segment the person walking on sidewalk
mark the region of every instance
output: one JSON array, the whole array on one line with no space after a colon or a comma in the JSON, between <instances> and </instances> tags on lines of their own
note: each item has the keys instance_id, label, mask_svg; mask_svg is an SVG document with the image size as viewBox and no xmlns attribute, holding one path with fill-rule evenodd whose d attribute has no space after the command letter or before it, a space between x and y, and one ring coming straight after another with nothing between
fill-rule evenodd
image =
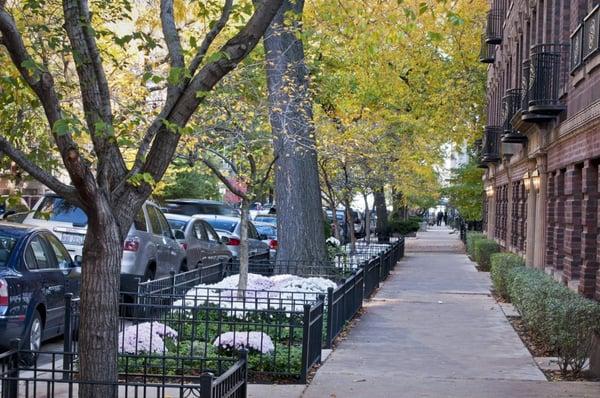
<instances>
[{"instance_id":1,"label":"person walking on sidewalk","mask_svg":"<svg viewBox=\"0 0 600 398\"><path fill-rule=\"evenodd\" d=\"M441 223L444 216L444 212L443 214L440 210L437 214L437 226L441 226Z\"/></svg>"}]
</instances>

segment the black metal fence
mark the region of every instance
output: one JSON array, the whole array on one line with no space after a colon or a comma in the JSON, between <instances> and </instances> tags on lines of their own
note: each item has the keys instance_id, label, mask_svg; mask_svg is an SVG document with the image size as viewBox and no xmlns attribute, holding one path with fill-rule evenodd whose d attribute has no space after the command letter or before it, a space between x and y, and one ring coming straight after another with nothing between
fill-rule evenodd
<instances>
[{"instance_id":1,"label":"black metal fence","mask_svg":"<svg viewBox=\"0 0 600 398\"><path fill-rule=\"evenodd\" d=\"M109 396L130 397L150 397L154 398L183 397L215 398L226 397L242 398L246 396L247 384L247 354L245 350L241 351L239 359L216 379L212 373L193 373L183 376L173 376L165 372L159 377L143 373L134 375L121 373L117 382L96 382L81 380L76 369L62 369L61 360L65 355L77 356L76 352L67 353L61 352L32 352L19 349L20 344L18 340L13 342L14 349L0 354L0 397L5 398L26 398L49 397L72 398L78 397L79 389L92 386L101 387ZM22 356L33 354L39 358L31 365L23 365Z\"/></svg>"}]
</instances>

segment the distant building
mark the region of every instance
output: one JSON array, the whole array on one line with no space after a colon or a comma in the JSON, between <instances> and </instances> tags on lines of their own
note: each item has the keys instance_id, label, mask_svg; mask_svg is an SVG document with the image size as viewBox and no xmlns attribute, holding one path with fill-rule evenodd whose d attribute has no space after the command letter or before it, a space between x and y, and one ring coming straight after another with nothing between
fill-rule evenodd
<instances>
[{"instance_id":1,"label":"distant building","mask_svg":"<svg viewBox=\"0 0 600 398\"><path fill-rule=\"evenodd\" d=\"M598 2L585 0L514 0L494 0L488 15L486 31L482 38L481 61L489 64L487 84L487 123L481 148L481 165L488 168L484 177L487 196L485 203L485 232L505 248L523 256L528 265L542 269L586 297L600 299L599 199L600 131L600 55L599 27L600 14Z\"/></svg>"}]
</instances>

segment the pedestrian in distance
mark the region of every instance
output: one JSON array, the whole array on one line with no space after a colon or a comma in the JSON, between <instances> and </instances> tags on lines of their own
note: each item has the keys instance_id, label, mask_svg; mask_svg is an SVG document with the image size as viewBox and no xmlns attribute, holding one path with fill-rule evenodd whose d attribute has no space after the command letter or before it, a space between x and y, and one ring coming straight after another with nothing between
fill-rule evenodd
<instances>
[{"instance_id":1,"label":"pedestrian in distance","mask_svg":"<svg viewBox=\"0 0 600 398\"><path fill-rule=\"evenodd\" d=\"M437 214L437 226L441 226L441 223L444 215L440 210Z\"/></svg>"}]
</instances>

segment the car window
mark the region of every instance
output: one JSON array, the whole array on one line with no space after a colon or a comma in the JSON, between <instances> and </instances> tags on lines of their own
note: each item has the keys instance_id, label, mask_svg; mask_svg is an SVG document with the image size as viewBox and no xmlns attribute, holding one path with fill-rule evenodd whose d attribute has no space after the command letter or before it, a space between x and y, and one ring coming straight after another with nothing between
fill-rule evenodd
<instances>
[{"instance_id":1,"label":"car window","mask_svg":"<svg viewBox=\"0 0 600 398\"><path fill-rule=\"evenodd\" d=\"M51 221L72 223L78 225L87 225L88 220L87 216L82 209L69 203L64 198L53 196L48 196L43 199L41 204L33 215L33 218Z\"/></svg>"},{"instance_id":2,"label":"car window","mask_svg":"<svg viewBox=\"0 0 600 398\"><path fill-rule=\"evenodd\" d=\"M154 209L155 211L158 217L158 218L162 232L161 231L162 236L169 238L174 239L173 233L169 224L164 216L161 211L155 208Z\"/></svg>"},{"instance_id":3,"label":"car window","mask_svg":"<svg viewBox=\"0 0 600 398\"><path fill-rule=\"evenodd\" d=\"M37 263L36 258L31 245L29 245L26 250L25 253L25 259L26 265L29 270L33 270L37 269Z\"/></svg>"},{"instance_id":4,"label":"car window","mask_svg":"<svg viewBox=\"0 0 600 398\"><path fill-rule=\"evenodd\" d=\"M258 239L258 234L253 224L249 222L248 225L248 237L251 239Z\"/></svg>"},{"instance_id":5,"label":"car window","mask_svg":"<svg viewBox=\"0 0 600 398\"><path fill-rule=\"evenodd\" d=\"M221 230L229 232L233 232L235 229L238 223L238 221L229 221L214 219L208 219L207 222L209 224L215 229L217 230Z\"/></svg>"},{"instance_id":6,"label":"car window","mask_svg":"<svg viewBox=\"0 0 600 398\"><path fill-rule=\"evenodd\" d=\"M262 234L268 237L275 237L276 235L276 228L266 225L262 225L260 226L256 226L258 233Z\"/></svg>"},{"instance_id":7,"label":"car window","mask_svg":"<svg viewBox=\"0 0 600 398\"><path fill-rule=\"evenodd\" d=\"M160 235L162 234L161 224L160 223L157 212L155 208L151 206L148 206L147 209L148 216L150 223L152 231L152 233Z\"/></svg>"},{"instance_id":8,"label":"car window","mask_svg":"<svg viewBox=\"0 0 600 398\"><path fill-rule=\"evenodd\" d=\"M4 236L0 235L0 266L5 266L7 265L16 242L14 238L8 236Z\"/></svg>"},{"instance_id":9,"label":"car window","mask_svg":"<svg viewBox=\"0 0 600 398\"><path fill-rule=\"evenodd\" d=\"M53 256L50 252L51 249L47 247L47 245L40 236L35 236L31 241L29 245L33 252L34 257L36 262L36 267L33 269L53 269L57 268L57 266Z\"/></svg>"},{"instance_id":10,"label":"car window","mask_svg":"<svg viewBox=\"0 0 600 398\"><path fill-rule=\"evenodd\" d=\"M179 220L167 219L168 222L172 230L180 230L184 232L185 232L188 222L186 221Z\"/></svg>"},{"instance_id":11,"label":"car window","mask_svg":"<svg viewBox=\"0 0 600 398\"><path fill-rule=\"evenodd\" d=\"M203 224L199 221L197 221L194 225L194 234L197 239L206 241L208 238L207 233Z\"/></svg>"},{"instance_id":12,"label":"car window","mask_svg":"<svg viewBox=\"0 0 600 398\"><path fill-rule=\"evenodd\" d=\"M46 238L49 242L55 256L59 268L66 269L71 267L71 259L69 254L67 250L62 245L54 235L47 235Z\"/></svg>"},{"instance_id":13,"label":"car window","mask_svg":"<svg viewBox=\"0 0 600 398\"><path fill-rule=\"evenodd\" d=\"M219 242L220 240L219 236L209 224L205 222L202 223L204 224L208 237L209 240L215 242Z\"/></svg>"},{"instance_id":14,"label":"car window","mask_svg":"<svg viewBox=\"0 0 600 398\"><path fill-rule=\"evenodd\" d=\"M146 232L147 232L147 225L143 210L143 207L136 215L134 219L134 228L139 231Z\"/></svg>"}]
</instances>

